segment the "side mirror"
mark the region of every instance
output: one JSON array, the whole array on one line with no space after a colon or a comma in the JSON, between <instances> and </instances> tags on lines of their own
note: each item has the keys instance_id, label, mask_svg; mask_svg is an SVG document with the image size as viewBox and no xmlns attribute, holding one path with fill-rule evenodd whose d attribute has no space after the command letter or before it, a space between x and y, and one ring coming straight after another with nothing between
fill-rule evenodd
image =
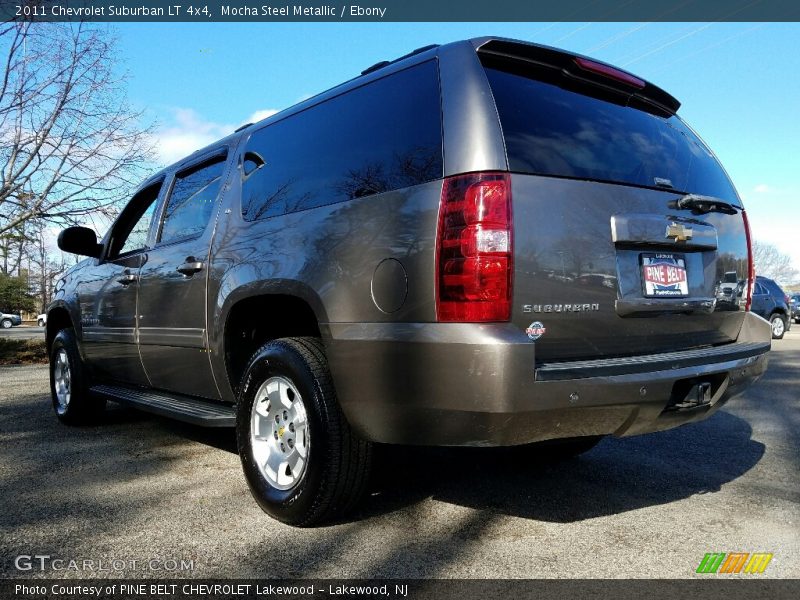
<instances>
[{"instance_id":1,"label":"side mirror","mask_svg":"<svg viewBox=\"0 0 800 600\"><path fill-rule=\"evenodd\" d=\"M74 226L64 230L59 234L57 242L58 247L62 250L69 253L96 258L100 256L102 246L98 243L96 234L93 230L85 227Z\"/></svg>"}]
</instances>

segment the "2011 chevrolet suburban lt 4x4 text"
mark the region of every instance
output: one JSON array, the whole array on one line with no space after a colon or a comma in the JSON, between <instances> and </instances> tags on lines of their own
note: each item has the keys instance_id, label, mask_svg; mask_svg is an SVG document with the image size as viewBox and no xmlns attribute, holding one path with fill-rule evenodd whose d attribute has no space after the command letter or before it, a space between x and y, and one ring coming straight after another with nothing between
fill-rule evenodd
<instances>
[{"instance_id":1,"label":"2011 chevrolet suburban lt 4x4 text","mask_svg":"<svg viewBox=\"0 0 800 600\"><path fill-rule=\"evenodd\" d=\"M68 424L95 418L107 398L202 425L235 426L243 469L254 496L265 511L288 524L310 525L354 506L367 482L373 443L441 445L518 445L561 438L563 453L587 450L603 435L632 435L661 430L705 418L763 374L770 345L770 324L749 312L754 274L746 214L734 187L711 151L676 114L680 103L654 85L604 63L536 45L491 37L430 47L366 70L363 75L227 137L152 176L137 191L101 242L88 228L67 228L59 238L61 249L90 257L65 274L47 315L54 410ZM718 293L730 273L749 283L733 294Z\"/></svg>"}]
</instances>

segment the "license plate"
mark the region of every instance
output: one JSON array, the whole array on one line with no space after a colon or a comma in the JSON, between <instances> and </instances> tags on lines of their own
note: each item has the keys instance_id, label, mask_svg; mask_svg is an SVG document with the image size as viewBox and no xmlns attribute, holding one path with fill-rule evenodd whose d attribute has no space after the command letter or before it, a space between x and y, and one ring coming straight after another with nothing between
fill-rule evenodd
<instances>
[{"instance_id":1,"label":"license plate","mask_svg":"<svg viewBox=\"0 0 800 600\"><path fill-rule=\"evenodd\" d=\"M679 298L688 296L688 281L684 255L668 253L641 254L642 279L645 297Z\"/></svg>"}]
</instances>

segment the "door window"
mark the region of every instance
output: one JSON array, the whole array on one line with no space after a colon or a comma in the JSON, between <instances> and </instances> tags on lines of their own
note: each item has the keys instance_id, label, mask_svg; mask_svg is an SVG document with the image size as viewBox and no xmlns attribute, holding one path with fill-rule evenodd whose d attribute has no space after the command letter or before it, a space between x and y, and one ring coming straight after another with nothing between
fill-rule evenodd
<instances>
[{"instance_id":1,"label":"door window","mask_svg":"<svg viewBox=\"0 0 800 600\"><path fill-rule=\"evenodd\" d=\"M147 248L150 228L155 209L156 203L163 181L144 188L136 194L123 211L114 227L109 247L107 258L113 260L123 255L131 254Z\"/></svg>"},{"instance_id":2,"label":"door window","mask_svg":"<svg viewBox=\"0 0 800 600\"><path fill-rule=\"evenodd\" d=\"M120 254L126 254L141 250L145 248L147 244L148 235L156 203L154 201L149 204L144 213L136 222L127 238L121 248Z\"/></svg>"},{"instance_id":3,"label":"door window","mask_svg":"<svg viewBox=\"0 0 800 600\"><path fill-rule=\"evenodd\" d=\"M209 221L221 187L225 164L226 156L218 156L211 160L179 173L176 177L164 213L163 222L159 238L160 244L199 236L203 233Z\"/></svg>"}]
</instances>

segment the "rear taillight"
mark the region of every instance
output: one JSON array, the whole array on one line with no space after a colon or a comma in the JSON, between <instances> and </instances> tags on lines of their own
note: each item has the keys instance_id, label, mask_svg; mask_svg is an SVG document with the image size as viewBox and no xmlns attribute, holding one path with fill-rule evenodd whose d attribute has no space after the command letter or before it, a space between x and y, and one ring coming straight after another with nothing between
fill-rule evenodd
<instances>
[{"instance_id":1,"label":"rear taillight","mask_svg":"<svg viewBox=\"0 0 800 600\"><path fill-rule=\"evenodd\" d=\"M475 173L445 178L440 204L437 241L436 308L438 321L472 322L505 321L510 320L513 260L512 249L512 227L510 179L508 173Z\"/></svg>"},{"instance_id":2,"label":"rear taillight","mask_svg":"<svg viewBox=\"0 0 800 600\"><path fill-rule=\"evenodd\" d=\"M744 226L746 239L748 259L748 267L746 285L746 292L745 311L749 311L751 308L753 291L755 280L755 269L753 253L751 232L746 211L742 210L742 215Z\"/></svg>"}]
</instances>

